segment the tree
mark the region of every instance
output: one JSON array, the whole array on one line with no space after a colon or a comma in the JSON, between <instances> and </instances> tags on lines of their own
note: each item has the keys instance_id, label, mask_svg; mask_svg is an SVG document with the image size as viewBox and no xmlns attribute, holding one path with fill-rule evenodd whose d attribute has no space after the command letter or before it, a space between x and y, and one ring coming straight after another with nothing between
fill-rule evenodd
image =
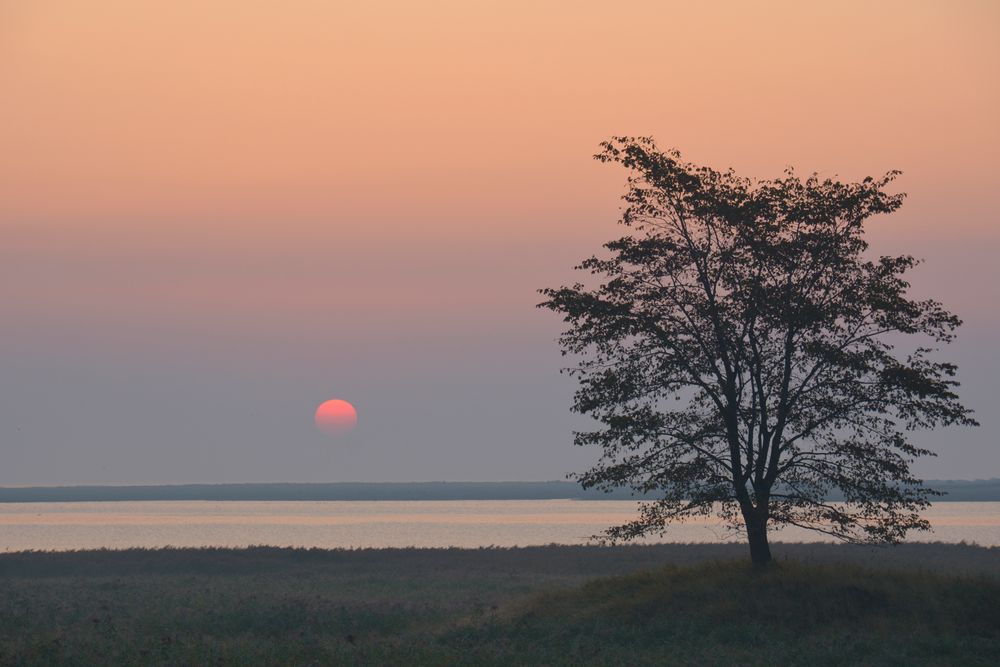
<instances>
[{"instance_id":1,"label":"tree","mask_svg":"<svg viewBox=\"0 0 1000 667\"><path fill-rule=\"evenodd\" d=\"M937 345L950 342L961 321L934 300L911 300L904 274L919 262L910 256L868 258L863 224L869 217L898 210L905 195L885 192L899 172L854 183L798 177L790 168L781 179L755 181L686 163L676 151L660 152L651 138L614 137L594 158L620 164L631 171L621 221L629 233L603 246L610 251L576 266L604 282L591 288L583 284L541 290L547 299L538 306L560 313L569 327L558 339L563 352L579 360L568 372L579 380L572 410L596 418L601 428L575 433L575 444L603 448L594 468L573 476L586 488L630 488L655 499L641 503L638 519L607 531L613 541L664 532L670 522L715 512L734 529L745 529L754 565L769 563L768 526L800 525L851 542L899 542L909 530L930 528L920 514L934 494L909 471L914 459L933 453L910 443L911 430L976 423L956 394L955 365L936 360Z\"/></svg>"}]
</instances>

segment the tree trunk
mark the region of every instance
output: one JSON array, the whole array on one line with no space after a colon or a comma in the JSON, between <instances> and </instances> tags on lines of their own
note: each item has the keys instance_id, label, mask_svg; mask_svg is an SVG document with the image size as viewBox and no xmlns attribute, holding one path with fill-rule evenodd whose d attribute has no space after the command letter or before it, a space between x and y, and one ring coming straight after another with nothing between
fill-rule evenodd
<instances>
[{"instance_id":1,"label":"tree trunk","mask_svg":"<svg viewBox=\"0 0 1000 667\"><path fill-rule=\"evenodd\" d=\"M767 517L762 510L758 509L744 512L744 516L751 555L752 564L756 568L766 568L772 560L767 534Z\"/></svg>"}]
</instances>

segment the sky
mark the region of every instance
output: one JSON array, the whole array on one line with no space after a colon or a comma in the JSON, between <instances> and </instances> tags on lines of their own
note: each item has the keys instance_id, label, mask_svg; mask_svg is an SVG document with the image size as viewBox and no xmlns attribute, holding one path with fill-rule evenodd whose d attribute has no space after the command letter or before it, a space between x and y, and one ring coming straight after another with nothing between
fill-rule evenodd
<instances>
[{"instance_id":1,"label":"sky","mask_svg":"<svg viewBox=\"0 0 1000 667\"><path fill-rule=\"evenodd\" d=\"M536 309L537 289L575 280L571 267L622 231L616 224L626 173L590 158L610 135L649 135L694 162L756 178L778 177L785 167L851 180L900 168L899 189L909 194L902 211L870 222L874 251L924 257L912 279L915 294L938 298L966 321L947 357L959 363L963 397L983 426L920 434L916 440L941 454L916 464L916 473L935 479L1000 477L997 407L1000 384L1000 243L996 197L1000 154L1000 4L991 1L620 3L522 1L118 0L0 0L0 485L289 481L548 480L585 468L596 453L572 447L572 430L588 423L569 411L573 388L554 340L562 325L554 314ZM332 439L313 426L315 406L336 397L357 407L358 427Z\"/></svg>"}]
</instances>

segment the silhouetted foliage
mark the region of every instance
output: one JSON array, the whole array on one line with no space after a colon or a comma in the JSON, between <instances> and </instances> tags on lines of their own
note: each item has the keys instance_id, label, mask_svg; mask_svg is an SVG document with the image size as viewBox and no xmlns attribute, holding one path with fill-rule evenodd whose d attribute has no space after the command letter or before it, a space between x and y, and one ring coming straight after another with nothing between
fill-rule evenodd
<instances>
[{"instance_id":1,"label":"silhouetted foliage","mask_svg":"<svg viewBox=\"0 0 1000 667\"><path fill-rule=\"evenodd\" d=\"M911 300L904 274L919 262L911 256L867 258L864 221L900 208L904 195L885 192L899 172L854 183L798 177L791 169L780 179L756 181L684 162L676 151L661 152L650 138L617 137L603 144L597 160L621 164L631 171L621 222L630 233L605 245L607 256L589 258L578 267L604 281L596 287L582 284L541 291L548 299L539 306L561 313L569 327L559 339L564 354L578 355L579 364L568 370L579 382L573 409L598 420L603 428L575 433L576 444L603 448L600 464L576 477L585 488L629 488L660 497L643 505L636 521L607 531L616 540L662 531L669 522L712 511L747 533L754 563L769 563L768 524L789 524L818 530L851 542L897 542L910 530L929 528L919 513L933 493L909 472L913 459L933 453L909 443L909 430L975 422L955 395L954 366L934 359L935 345L950 342L960 320L933 300ZM912 337L919 341L902 353L895 347ZM843 504L826 501L831 492L843 495Z\"/></svg>"}]
</instances>

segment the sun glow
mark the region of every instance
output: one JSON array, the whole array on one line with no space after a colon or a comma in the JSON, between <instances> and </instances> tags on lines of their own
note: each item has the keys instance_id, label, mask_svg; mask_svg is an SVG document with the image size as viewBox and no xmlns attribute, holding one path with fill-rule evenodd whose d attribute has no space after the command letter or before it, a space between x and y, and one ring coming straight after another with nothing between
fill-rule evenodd
<instances>
[{"instance_id":1,"label":"sun glow","mask_svg":"<svg viewBox=\"0 0 1000 667\"><path fill-rule=\"evenodd\" d=\"M357 412L353 405L346 401L338 399L331 399L320 404L315 412L314 420L317 427L321 432L331 436L340 436L350 431L357 425Z\"/></svg>"}]
</instances>

